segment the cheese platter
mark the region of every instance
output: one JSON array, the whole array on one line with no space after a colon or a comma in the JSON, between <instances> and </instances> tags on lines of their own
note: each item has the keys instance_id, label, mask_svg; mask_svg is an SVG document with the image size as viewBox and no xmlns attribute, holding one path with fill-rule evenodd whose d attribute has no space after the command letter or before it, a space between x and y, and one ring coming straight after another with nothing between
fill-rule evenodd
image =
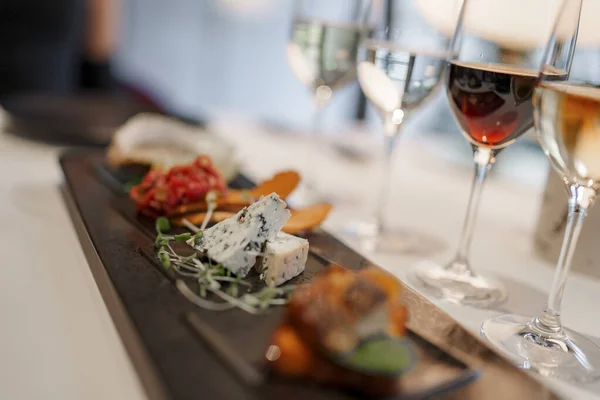
<instances>
[{"instance_id":1,"label":"cheese platter","mask_svg":"<svg viewBox=\"0 0 600 400\"><path fill-rule=\"evenodd\" d=\"M492 389L495 399L515 389L526 398L554 399L554 394L504 360L433 305L319 227L332 209L327 203L291 211L284 201L301 179L294 171L284 171L257 186L240 174L225 181L208 156L202 155L191 163L160 169L149 166L114 165L99 150L70 150L59 159L65 176L64 196L91 269L116 326L150 399L218 398L223 399L273 399L288 395L298 399L391 398L399 399L452 398L476 398Z\"/></svg>"}]
</instances>

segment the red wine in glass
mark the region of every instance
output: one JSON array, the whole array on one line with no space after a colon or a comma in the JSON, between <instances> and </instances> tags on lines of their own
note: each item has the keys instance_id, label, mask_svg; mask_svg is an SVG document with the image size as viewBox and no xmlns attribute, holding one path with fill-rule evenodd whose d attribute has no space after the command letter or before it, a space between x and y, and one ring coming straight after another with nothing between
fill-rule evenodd
<instances>
[{"instance_id":1,"label":"red wine in glass","mask_svg":"<svg viewBox=\"0 0 600 400\"><path fill-rule=\"evenodd\" d=\"M538 78L537 71L516 68L504 65L451 62L448 67L448 95L451 107L464 133L472 144L495 149L502 148L511 143L533 125L533 109L532 98Z\"/></svg>"}]
</instances>

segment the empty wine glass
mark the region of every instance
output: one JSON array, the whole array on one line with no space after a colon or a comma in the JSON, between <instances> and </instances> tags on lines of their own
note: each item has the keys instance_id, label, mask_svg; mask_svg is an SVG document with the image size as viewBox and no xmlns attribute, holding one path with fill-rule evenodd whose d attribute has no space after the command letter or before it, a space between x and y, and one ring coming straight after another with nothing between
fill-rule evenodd
<instances>
[{"instance_id":1,"label":"empty wine glass","mask_svg":"<svg viewBox=\"0 0 600 400\"><path fill-rule=\"evenodd\" d=\"M313 134L317 134L320 129L322 110L331 100L335 90L353 81L356 77L356 54L360 43L368 28L362 22L369 11L370 0L297 0L295 4L294 17L290 39L287 46L287 54L289 65L296 78L310 90L313 106ZM323 196L319 193L314 182L315 171L311 171L304 179L301 190L295 197L297 203L311 203ZM308 160L307 164L312 170L315 166L315 161Z\"/></svg>"},{"instance_id":2,"label":"empty wine glass","mask_svg":"<svg viewBox=\"0 0 600 400\"><path fill-rule=\"evenodd\" d=\"M442 247L441 241L422 232L386 225L388 217L385 206L389 200L392 171L393 152L402 127L413 111L423 105L431 96L439 82L446 63L448 47L459 9L457 0L385 0L374 2L370 13L372 32L363 42L359 52L358 77L360 85L365 95L378 112L382 122L384 138L384 153L378 182L381 187L371 218L353 222L346 227L346 232L359 238L361 247L369 252L373 250L425 254L437 251Z\"/></svg>"},{"instance_id":3,"label":"empty wine glass","mask_svg":"<svg viewBox=\"0 0 600 400\"><path fill-rule=\"evenodd\" d=\"M571 262L584 220L600 189L600 71L597 56L600 45L600 31L596 26L596 17L600 9L600 0L566 0L558 19L541 69L539 85L536 91L534 103L534 116L539 140L552 165L561 177L569 194L568 208L569 214L563 243L551 290L545 307L537 317L509 315L498 316L484 322L481 331L483 336L514 360L522 368L534 370L545 376L585 382L600 378L600 348L582 335L563 327L561 323L561 303ZM567 81L557 81L557 73L565 78L569 72Z\"/></svg>"},{"instance_id":4,"label":"empty wine glass","mask_svg":"<svg viewBox=\"0 0 600 400\"><path fill-rule=\"evenodd\" d=\"M527 16L528 24L524 29L513 29L515 17L515 8L496 0L465 0L451 46L450 55L445 74L446 91L451 110L465 137L472 147L475 166L475 173L466 215L457 252L453 260L444 265L427 261L415 265L408 274L414 286L434 297L450 302L481 307L489 307L504 301L507 295L506 289L501 282L487 275L481 275L472 268L469 256L484 181L499 152L511 144L532 126L533 118L532 98L538 75L538 70L550 30L551 10L541 9L534 14ZM509 0L516 8L517 2Z\"/></svg>"}]
</instances>

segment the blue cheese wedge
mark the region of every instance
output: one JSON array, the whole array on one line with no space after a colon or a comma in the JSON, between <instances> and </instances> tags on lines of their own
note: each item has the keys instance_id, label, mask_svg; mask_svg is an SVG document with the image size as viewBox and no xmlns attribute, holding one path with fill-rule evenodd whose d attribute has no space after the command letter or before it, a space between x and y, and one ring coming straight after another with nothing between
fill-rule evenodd
<instances>
[{"instance_id":1,"label":"blue cheese wedge","mask_svg":"<svg viewBox=\"0 0 600 400\"><path fill-rule=\"evenodd\" d=\"M194 245L193 240L187 242L198 250L205 253L212 260L223 265L236 275L244 277L255 264L257 258L261 253L266 241L275 239L290 216L290 211L286 208L287 204L276 194L272 193L238 212L235 216L223 221L204 231L203 237Z\"/></svg>"},{"instance_id":2,"label":"blue cheese wedge","mask_svg":"<svg viewBox=\"0 0 600 400\"><path fill-rule=\"evenodd\" d=\"M277 236L274 240L266 242L262 257L258 261L256 265L257 271L261 274L261 278L265 281L268 286L273 287L277 286L295 277L304 271L309 249L309 242L305 239L281 232Z\"/></svg>"}]
</instances>

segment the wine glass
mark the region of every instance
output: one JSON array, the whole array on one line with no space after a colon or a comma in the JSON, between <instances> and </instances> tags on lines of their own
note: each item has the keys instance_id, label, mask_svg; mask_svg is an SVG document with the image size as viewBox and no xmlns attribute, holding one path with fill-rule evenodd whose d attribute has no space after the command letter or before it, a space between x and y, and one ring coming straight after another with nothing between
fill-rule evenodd
<instances>
[{"instance_id":1,"label":"wine glass","mask_svg":"<svg viewBox=\"0 0 600 400\"><path fill-rule=\"evenodd\" d=\"M543 8L527 16L527 26L522 29L515 29L515 9L521 7L516 0L464 0L452 42L444 80L451 110L462 132L472 147L475 173L458 249L453 260L444 265L428 261L421 262L411 268L408 276L412 284L423 292L444 301L484 308L493 306L505 300L507 293L505 286L498 280L488 275L482 276L472 268L469 256L484 181L499 152L511 144L533 125L533 108L532 99L542 56L551 27L551 10Z\"/></svg>"},{"instance_id":2,"label":"wine glass","mask_svg":"<svg viewBox=\"0 0 600 400\"><path fill-rule=\"evenodd\" d=\"M439 240L424 233L386 225L387 216L385 206L389 199L393 152L402 128L410 115L427 101L438 86L445 66L449 44L458 14L460 2L452 0L385 0L374 2L370 13L372 32L362 43L359 53L358 78L361 88L381 118L384 137L384 149L379 182L381 188L371 218L354 222L346 227L345 232L359 238L361 247L368 251L377 250L381 251L426 254L441 249L442 245Z\"/></svg>"},{"instance_id":3,"label":"wine glass","mask_svg":"<svg viewBox=\"0 0 600 400\"><path fill-rule=\"evenodd\" d=\"M291 35L287 48L287 56L291 70L298 80L310 90L313 106L313 134L317 134L320 128L323 109L331 100L335 90L353 81L356 77L356 54L362 38L367 31L367 26L362 24L369 10L370 0L296 0ZM324 196L317 191L313 172L307 176L302 185L301 191L295 196L296 202L303 203L313 202ZM308 166L314 168L316 163L308 161Z\"/></svg>"},{"instance_id":4,"label":"wine glass","mask_svg":"<svg viewBox=\"0 0 600 400\"><path fill-rule=\"evenodd\" d=\"M566 0L557 22L541 68L539 84L536 90L534 104L534 117L539 140L552 165L561 177L569 194L568 210L569 216L563 243L551 290L545 307L537 317L509 315L500 316L484 321L481 330L482 335L511 358L523 368L535 370L545 376L587 382L600 377L600 348L584 336L563 327L561 323L561 302L577 241L587 212L591 208L600 189L600 75L597 62L588 56L600 48L600 31L596 26L595 17L600 10L600 0ZM556 76L563 71L569 74L566 81L557 81Z\"/></svg>"}]
</instances>

